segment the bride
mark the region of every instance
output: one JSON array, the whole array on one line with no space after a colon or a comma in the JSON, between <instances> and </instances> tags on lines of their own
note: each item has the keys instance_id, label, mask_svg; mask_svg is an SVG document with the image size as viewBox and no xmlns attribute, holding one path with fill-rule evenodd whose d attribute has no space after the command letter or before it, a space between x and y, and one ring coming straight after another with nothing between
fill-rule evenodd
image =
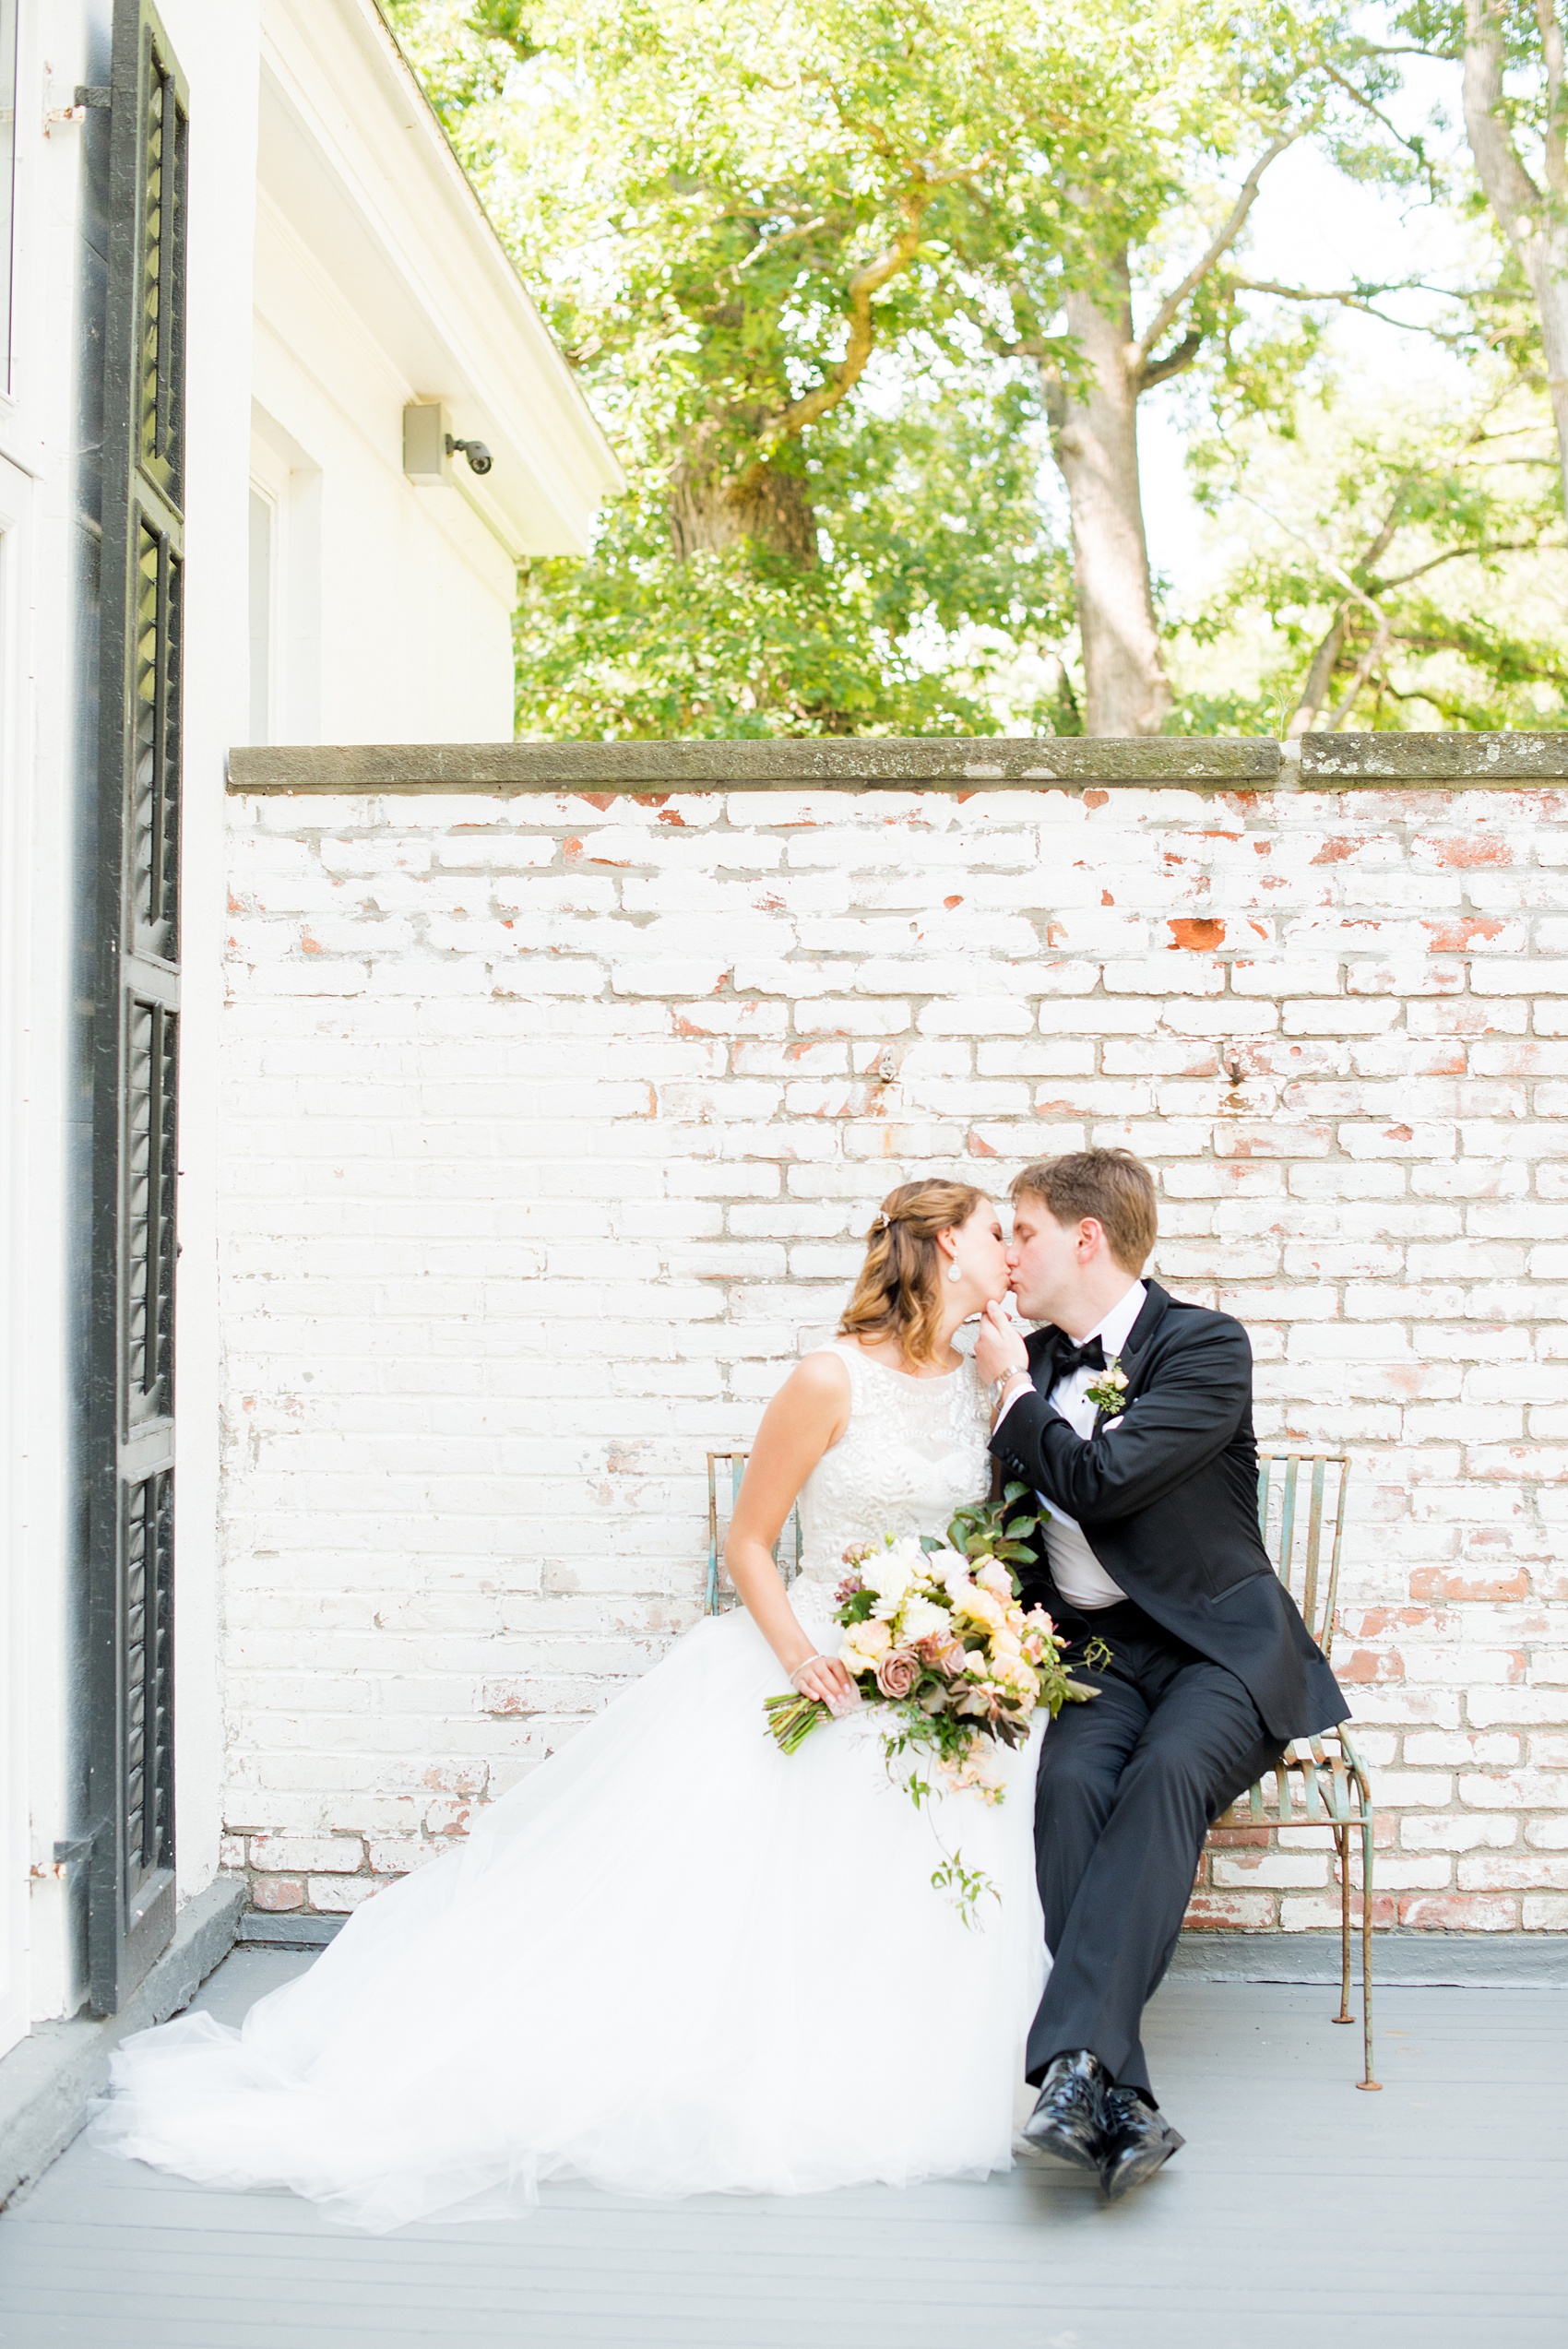
<instances>
[{"instance_id":1,"label":"bride","mask_svg":"<svg viewBox=\"0 0 1568 2349\"><path fill-rule=\"evenodd\" d=\"M868 2180L897 2185L1007 2167L1023 2041L1045 1963L1032 1841L1035 1743L1001 1757L1009 1789L1000 1808L949 1791L920 1811L888 1774L873 1710L857 1714L830 1612L845 1546L890 1533L943 1532L954 1510L988 1493L989 1392L951 1341L957 1326L1007 1289L1003 1228L985 1194L954 1180L899 1186L884 1204L837 1341L800 1361L764 1415L724 1553L745 1610L701 1621L651 1670L481 1817L463 1847L397 1882L360 1910L308 1973L256 2003L238 2032L195 2012L125 2043L98 2135L119 2152L208 2184L291 2188L345 2223L381 2231L419 2217L495 2217L535 2199L540 2181L570 2177L628 2194L805 2193ZM787 1685L829 1701L837 1715L787 1758L766 1734L762 1703ZM933 1828L996 1888L970 1927L933 1885ZM786 1588L771 1552L797 1497L802 1535L801 1575Z\"/></svg>"}]
</instances>

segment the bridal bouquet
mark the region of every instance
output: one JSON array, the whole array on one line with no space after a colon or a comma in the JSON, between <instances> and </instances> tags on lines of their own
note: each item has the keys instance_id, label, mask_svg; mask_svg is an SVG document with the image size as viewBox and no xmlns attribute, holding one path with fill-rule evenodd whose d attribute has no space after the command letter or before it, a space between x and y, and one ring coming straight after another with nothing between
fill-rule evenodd
<instances>
[{"instance_id":1,"label":"bridal bouquet","mask_svg":"<svg viewBox=\"0 0 1568 2349\"><path fill-rule=\"evenodd\" d=\"M1095 1691L1072 1680L1061 1659L1067 1643L1041 1608L1023 1609L1012 1561L1033 1555L1017 1536L1036 1522L1016 1518L1007 1533L1003 1523L1027 1489L1013 1484L999 1503L960 1511L944 1538L892 1536L845 1552L846 1578L837 1590L835 1615L844 1632L838 1656L867 1702L888 1708L894 1719L882 1740L890 1766L902 1755L925 1752L951 1787L972 1789L992 1803L1004 1797L995 1748L1021 1743L1037 1711L1056 1714L1065 1702L1087 1700ZM765 1701L768 1726L783 1751L792 1754L832 1710L823 1701L791 1693ZM917 1805L932 1788L913 1774L905 1782Z\"/></svg>"}]
</instances>

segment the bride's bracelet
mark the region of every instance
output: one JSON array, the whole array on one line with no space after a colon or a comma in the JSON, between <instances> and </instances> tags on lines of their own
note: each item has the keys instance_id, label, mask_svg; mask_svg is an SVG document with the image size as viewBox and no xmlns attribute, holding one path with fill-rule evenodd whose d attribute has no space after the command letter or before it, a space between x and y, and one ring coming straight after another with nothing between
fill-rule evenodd
<instances>
[{"instance_id":1,"label":"bride's bracelet","mask_svg":"<svg viewBox=\"0 0 1568 2349\"><path fill-rule=\"evenodd\" d=\"M814 1665L825 1663L829 1660L819 1652L808 1657L789 1675L790 1683L799 1692L801 1676Z\"/></svg>"}]
</instances>

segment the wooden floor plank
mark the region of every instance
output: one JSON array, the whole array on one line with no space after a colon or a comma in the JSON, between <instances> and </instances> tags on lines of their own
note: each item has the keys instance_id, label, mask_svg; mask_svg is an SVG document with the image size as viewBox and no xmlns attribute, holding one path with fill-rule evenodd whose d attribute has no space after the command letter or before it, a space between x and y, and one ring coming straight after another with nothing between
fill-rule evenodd
<instances>
[{"instance_id":1,"label":"wooden floor plank","mask_svg":"<svg viewBox=\"0 0 1568 2349\"><path fill-rule=\"evenodd\" d=\"M1357 2035L1333 2026L1322 1988L1185 1980L1169 1983L1150 2018L1156 2078L1189 2147L1149 2189L1109 2209L1089 2179L1061 2170L1023 2170L992 2181L802 2198L711 2198L655 2205L561 2184L517 2221L357 2236L288 2195L225 2195L118 2161L81 2141L0 2224L0 2345L18 2349L414 2349L414 2344L526 2343L530 2349L1321 2349L1324 2339L1390 2349L1564 2349L1568 2270L1562 2241L1568 2151L1555 2119L1568 2067L1568 2004L1562 1992L1469 1988L1384 1992L1381 2096L1355 2093ZM305 1961L247 1950L219 1972L202 2002L230 2021Z\"/></svg>"}]
</instances>

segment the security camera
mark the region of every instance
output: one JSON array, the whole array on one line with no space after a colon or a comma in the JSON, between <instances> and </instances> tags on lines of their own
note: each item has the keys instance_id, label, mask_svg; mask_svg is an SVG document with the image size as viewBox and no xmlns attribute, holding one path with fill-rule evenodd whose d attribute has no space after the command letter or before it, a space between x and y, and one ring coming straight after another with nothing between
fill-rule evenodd
<instances>
[{"instance_id":1,"label":"security camera","mask_svg":"<svg viewBox=\"0 0 1568 2349\"><path fill-rule=\"evenodd\" d=\"M448 456L460 453L465 456L471 470L478 476L487 475L493 469L493 458L489 447L481 440L456 438L448 433L445 437L445 449Z\"/></svg>"}]
</instances>

